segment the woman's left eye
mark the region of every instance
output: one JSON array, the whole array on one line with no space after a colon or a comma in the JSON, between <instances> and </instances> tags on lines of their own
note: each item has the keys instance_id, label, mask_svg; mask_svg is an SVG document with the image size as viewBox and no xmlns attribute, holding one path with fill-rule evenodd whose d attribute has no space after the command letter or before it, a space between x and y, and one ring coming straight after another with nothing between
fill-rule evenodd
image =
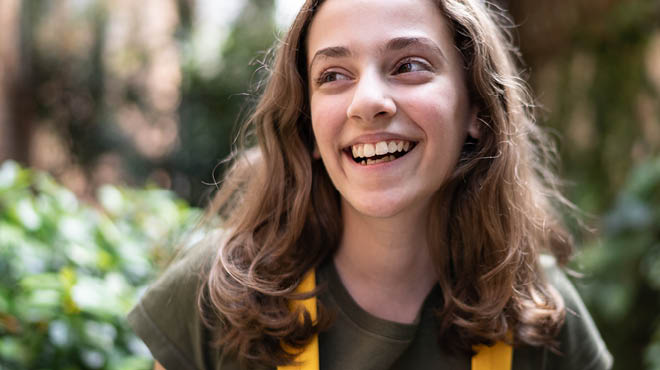
<instances>
[{"instance_id":1,"label":"woman's left eye","mask_svg":"<svg viewBox=\"0 0 660 370\"><path fill-rule=\"evenodd\" d=\"M415 60L405 60L396 67L395 74L399 74L406 73L422 71L429 71L430 67L425 63L421 61Z\"/></svg>"}]
</instances>

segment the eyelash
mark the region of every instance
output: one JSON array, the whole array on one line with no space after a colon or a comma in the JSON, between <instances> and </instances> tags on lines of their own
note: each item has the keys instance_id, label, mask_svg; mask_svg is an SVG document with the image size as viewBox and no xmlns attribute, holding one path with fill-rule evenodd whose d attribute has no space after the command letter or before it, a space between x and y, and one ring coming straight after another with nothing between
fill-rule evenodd
<instances>
[{"instance_id":1,"label":"eyelash","mask_svg":"<svg viewBox=\"0 0 660 370\"><path fill-rule=\"evenodd\" d=\"M395 71L399 71L402 66L409 64L417 64L422 66L422 70L427 71L431 71L432 69L431 65L428 63L419 59L413 58L406 58L396 64ZM403 73L418 72L416 71L411 71L409 72L401 72Z\"/></svg>"},{"instance_id":2,"label":"eyelash","mask_svg":"<svg viewBox=\"0 0 660 370\"><path fill-rule=\"evenodd\" d=\"M415 58L406 58L397 63L395 69L394 67L395 74L417 72L419 71L398 72L402 66L409 64L416 64L422 66L422 71L431 71L432 67L429 63ZM317 86L323 85L323 84L337 81L336 79L332 81L325 80L330 76L335 76L343 74L341 72L333 71L327 71L322 73L319 77L314 80Z\"/></svg>"},{"instance_id":3,"label":"eyelash","mask_svg":"<svg viewBox=\"0 0 660 370\"><path fill-rule=\"evenodd\" d=\"M337 80L331 81L325 81L325 80L328 76L335 75L335 76L341 74L340 72L334 71L325 71L327 72L323 72L315 81L317 85L321 85L327 83L336 81Z\"/></svg>"}]
</instances>

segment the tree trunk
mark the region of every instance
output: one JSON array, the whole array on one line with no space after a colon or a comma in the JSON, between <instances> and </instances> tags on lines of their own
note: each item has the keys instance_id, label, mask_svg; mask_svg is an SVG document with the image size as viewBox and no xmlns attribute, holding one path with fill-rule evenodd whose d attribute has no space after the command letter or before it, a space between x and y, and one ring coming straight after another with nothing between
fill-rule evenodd
<instances>
[{"instance_id":1,"label":"tree trunk","mask_svg":"<svg viewBox=\"0 0 660 370\"><path fill-rule=\"evenodd\" d=\"M31 120L30 97L25 88L29 88L26 78L29 71L21 62L21 0L1 0L0 5L0 23L2 31L0 35L0 162L10 158L27 164L29 157L29 149Z\"/></svg>"}]
</instances>

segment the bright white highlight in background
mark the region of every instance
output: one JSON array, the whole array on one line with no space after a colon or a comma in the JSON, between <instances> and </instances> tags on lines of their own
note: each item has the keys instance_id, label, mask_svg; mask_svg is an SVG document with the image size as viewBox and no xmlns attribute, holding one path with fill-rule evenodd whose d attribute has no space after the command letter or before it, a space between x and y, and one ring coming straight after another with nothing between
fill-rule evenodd
<instances>
[{"instance_id":1,"label":"bright white highlight in background","mask_svg":"<svg viewBox=\"0 0 660 370\"><path fill-rule=\"evenodd\" d=\"M284 31L290 26L299 10L302 6L305 0L276 0L275 5L275 16L276 24L279 29Z\"/></svg>"},{"instance_id":2,"label":"bright white highlight in background","mask_svg":"<svg viewBox=\"0 0 660 370\"><path fill-rule=\"evenodd\" d=\"M215 75L218 71L220 64L220 51L223 44L231 29L230 25L240 13L245 4L245 0L218 1L216 0L203 0L195 2L195 15L192 39L194 55L200 65L199 66L202 75L210 77Z\"/></svg>"},{"instance_id":3,"label":"bright white highlight in background","mask_svg":"<svg viewBox=\"0 0 660 370\"><path fill-rule=\"evenodd\" d=\"M231 29L231 25L246 4L246 0L219 1L215 0L197 0L195 4L195 15L192 39L192 52L202 76L211 77L218 73L221 63L221 48ZM286 31L294 19L305 0L275 0L275 12L274 17L277 28L281 31Z\"/></svg>"}]
</instances>

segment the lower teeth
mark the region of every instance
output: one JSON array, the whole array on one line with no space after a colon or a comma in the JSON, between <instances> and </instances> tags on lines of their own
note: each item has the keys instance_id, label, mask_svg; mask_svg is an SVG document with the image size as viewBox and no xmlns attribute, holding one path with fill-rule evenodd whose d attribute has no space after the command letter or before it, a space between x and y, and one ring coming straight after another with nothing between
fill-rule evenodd
<instances>
[{"instance_id":1,"label":"lower teeth","mask_svg":"<svg viewBox=\"0 0 660 370\"><path fill-rule=\"evenodd\" d=\"M369 165L386 162L392 161L397 158L393 155L389 155L379 159L369 159L363 160L359 163L364 166Z\"/></svg>"}]
</instances>

